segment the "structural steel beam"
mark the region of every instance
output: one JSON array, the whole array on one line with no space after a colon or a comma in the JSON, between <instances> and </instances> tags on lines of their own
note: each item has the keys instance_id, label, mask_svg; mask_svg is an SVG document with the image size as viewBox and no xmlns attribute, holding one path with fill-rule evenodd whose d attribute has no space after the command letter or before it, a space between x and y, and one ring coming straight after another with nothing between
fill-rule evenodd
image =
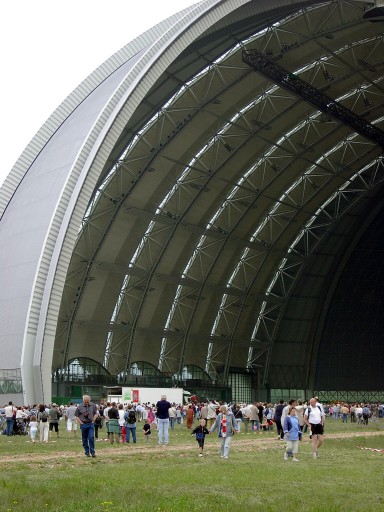
<instances>
[{"instance_id":1,"label":"structural steel beam","mask_svg":"<svg viewBox=\"0 0 384 512\"><path fill-rule=\"evenodd\" d=\"M286 70L282 67L271 60L264 54L255 49L243 51L242 58L244 62L254 69L280 86L284 88L313 105L322 112L335 118L351 128L356 132L384 148L384 132L377 127L366 121L356 114L332 98L323 93L305 81L295 74Z\"/></svg>"}]
</instances>

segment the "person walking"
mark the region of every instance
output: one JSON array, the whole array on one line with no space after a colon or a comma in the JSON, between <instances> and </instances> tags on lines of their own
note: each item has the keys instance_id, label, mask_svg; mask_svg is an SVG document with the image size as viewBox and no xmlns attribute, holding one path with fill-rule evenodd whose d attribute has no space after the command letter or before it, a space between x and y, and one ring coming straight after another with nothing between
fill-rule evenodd
<instances>
[{"instance_id":1,"label":"person walking","mask_svg":"<svg viewBox=\"0 0 384 512\"><path fill-rule=\"evenodd\" d=\"M186 415L187 429L191 429L193 424L194 418L194 410L192 405L190 404L187 409L186 411Z\"/></svg>"},{"instance_id":2,"label":"person walking","mask_svg":"<svg viewBox=\"0 0 384 512\"><path fill-rule=\"evenodd\" d=\"M200 418L205 420L207 425L208 406L209 405L205 402L203 402L200 411Z\"/></svg>"},{"instance_id":3,"label":"person walking","mask_svg":"<svg viewBox=\"0 0 384 512\"><path fill-rule=\"evenodd\" d=\"M32 443L35 443L38 426L38 424L37 419L35 415L33 415L30 417L29 426L29 432Z\"/></svg>"},{"instance_id":4,"label":"person walking","mask_svg":"<svg viewBox=\"0 0 384 512\"><path fill-rule=\"evenodd\" d=\"M173 430L175 425L176 417L176 407L175 403L172 403L171 407L169 410L169 418L170 426L171 430Z\"/></svg>"},{"instance_id":5,"label":"person walking","mask_svg":"<svg viewBox=\"0 0 384 512\"><path fill-rule=\"evenodd\" d=\"M282 428L282 433L281 437L283 438L284 436L284 423L287 416L288 416L289 412L292 407L296 407L297 403L296 399L290 399L287 405L283 408L281 416L281 420L280 420Z\"/></svg>"},{"instance_id":6,"label":"person walking","mask_svg":"<svg viewBox=\"0 0 384 512\"><path fill-rule=\"evenodd\" d=\"M318 450L324 442L324 412L322 408L317 404L316 398L310 398L310 404L307 408L304 414L304 422L310 427L312 439L312 453L315 461L318 457Z\"/></svg>"},{"instance_id":7,"label":"person walking","mask_svg":"<svg viewBox=\"0 0 384 512\"><path fill-rule=\"evenodd\" d=\"M293 453L292 454L294 462L298 462L297 456L299 445L299 440L301 435L301 431L298 417L296 415L296 411L294 406L291 406L285 419L283 427L286 441L286 450L284 454L284 460L288 460L289 454Z\"/></svg>"},{"instance_id":8,"label":"person walking","mask_svg":"<svg viewBox=\"0 0 384 512\"><path fill-rule=\"evenodd\" d=\"M346 402L341 405L340 412L342 416L342 423L347 423L348 421L349 409Z\"/></svg>"},{"instance_id":9,"label":"person walking","mask_svg":"<svg viewBox=\"0 0 384 512\"><path fill-rule=\"evenodd\" d=\"M161 444L168 445L169 441L169 409L171 408L171 404L167 401L167 397L164 393L161 397L161 400L157 402L156 407L156 411L158 434L158 444L161 445Z\"/></svg>"},{"instance_id":10,"label":"person walking","mask_svg":"<svg viewBox=\"0 0 384 512\"><path fill-rule=\"evenodd\" d=\"M83 403L78 405L75 413L78 422L80 426L82 437L82 443L86 457L91 457L89 456L96 457L95 451L94 430L94 423L98 415L98 412L96 404L92 403L89 395L83 395Z\"/></svg>"},{"instance_id":11,"label":"person walking","mask_svg":"<svg viewBox=\"0 0 384 512\"><path fill-rule=\"evenodd\" d=\"M219 413L213 425L209 430L209 433L212 433L216 430L218 430L218 435L220 442L220 456L223 458L228 459L232 438L235 433L236 429L236 422L233 413L229 411L226 405L222 405L219 409Z\"/></svg>"},{"instance_id":12,"label":"person walking","mask_svg":"<svg viewBox=\"0 0 384 512\"><path fill-rule=\"evenodd\" d=\"M195 437L199 447L199 457L203 457L204 444L205 436L210 433L209 432L206 427L206 420L202 417L199 421L199 425L193 429L191 434L196 436Z\"/></svg>"},{"instance_id":13,"label":"person walking","mask_svg":"<svg viewBox=\"0 0 384 512\"><path fill-rule=\"evenodd\" d=\"M282 414L284 409L284 400L280 399L279 403L275 408L274 423L275 421L277 432L278 440L283 439L284 436L283 427L281 423Z\"/></svg>"},{"instance_id":14,"label":"person walking","mask_svg":"<svg viewBox=\"0 0 384 512\"><path fill-rule=\"evenodd\" d=\"M368 425L369 417L370 419L371 414L370 407L369 409L368 404L364 404L363 408L362 409L362 413L363 423L364 425Z\"/></svg>"},{"instance_id":15,"label":"person walking","mask_svg":"<svg viewBox=\"0 0 384 512\"><path fill-rule=\"evenodd\" d=\"M44 404L40 404L38 409L39 411L37 416L37 420L39 425L40 438L40 442L48 443L49 433L49 416Z\"/></svg>"},{"instance_id":16,"label":"person walking","mask_svg":"<svg viewBox=\"0 0 384 512\"><path fill-rule=\"evenodd\" d=\"M49 411L49 427L50 437L52 434L53 430L55 430L58 439L59 435L59 422L61 415L61 414L58 408L57 404L53 403Z\"/></svg>"},{"instance_id":17,"label":"person walking","mask_svg":"<svg viewBox=\"0 0 384 512\"><path fill-rule=\"evenodd\" d=\"M298 419L300 427L300 429L303 433L303 428L305 424L304 421L304 406L302 400L298 400L298 405L295 407L296 411L296 415Z\"/></svg>"},{"instance_id":18,"label":"person walking","mask_svg":"<svg viewBox=\"0 0 384 512\"><path fill-rule=\"evenodd\" d=\"M216 419L217 415L216 412L218 405L214 400L210 400L207 407L208 407L207 414L207 428L210 429L214 423Z\"/></svg>"},{"instance_id":19,"label":"person walking","mask_svg":"<svg viewBox=\"0 0 384 512\"><path fill-rule=\"evenodd\" d=\"M66 415L67 423L66 427L70 437L75 436L77 431L77 420L75 415L76 409L76 407L73 402L70 402L70 403L66 410Z\"/></svg>"},{"instance_id":20,"label":"person walking","mask_svg":"<svg viewBox=\"0 0 384 512\"><path fill-rule=\"evenodd\" d=\"M241 408L239 404L235 404L233 408L232 407L232 411L234 415L236 423L236 429L239 434L241 431L241 425L243 418L243 414Z\"/></svg>"}]
</instances>

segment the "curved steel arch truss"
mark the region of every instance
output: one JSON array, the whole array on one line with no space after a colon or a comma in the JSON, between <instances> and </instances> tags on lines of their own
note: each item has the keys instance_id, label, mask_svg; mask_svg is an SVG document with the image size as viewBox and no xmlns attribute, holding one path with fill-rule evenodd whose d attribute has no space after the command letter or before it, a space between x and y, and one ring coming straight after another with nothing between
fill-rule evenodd
<instances>
[{"instance_id":1,"label":"curved steel arch truss","mask_svg":"<svg viewBox=\"0 0 384 512\"><path fill-rule=\"evenodd\" d=\"M58 192L50 224L42 228L46 245L34 256L39 262L31 274L32 300L23 341L22 366L33 360L33 373L24 372L24 385L34 382L32 397L49 397L47 371L66 367L73 358L91 357L117 376L126 375L136 362L145 362L168 375L182 375L186 368L199 368L217 382L226 383L233 368L258 373L262 387L308 389L313 383L317 313L331 269L340 261L370 203L375 202L383 183L382 146L362 130L355 134L350 123L317 110L313 104L243 62L243 52L253 52L306 83L321 96L338 102L343 113L349 111L359 125L380 135L384 125L382 116L384 67L382 58L384 47L382 24L363 20L364 4L357 1L282 1L272 10L267 2L206 0L166 21L126 47L103 65L111 71L84 100L84 116L91 106L100 110L86 138L79 129L76 157L66 162L65 185ZM59 142L53 139L39 155L53 150ZM61 124L63 139L69 144L66 123ZM37 155L34 172L45 170ZM81 107L77 105L67 116L70 122ZM35 327L30 318L38 301Z\"/></svg>"}]
</instances>

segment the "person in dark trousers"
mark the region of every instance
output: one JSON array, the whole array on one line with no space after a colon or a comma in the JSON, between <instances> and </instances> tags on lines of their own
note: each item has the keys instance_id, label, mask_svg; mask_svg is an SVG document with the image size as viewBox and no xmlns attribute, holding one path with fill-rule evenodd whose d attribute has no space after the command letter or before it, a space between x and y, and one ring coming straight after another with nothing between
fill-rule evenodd
<instances>
[{"instance_id":1,"label":"person in dark trousers","mask_svg":"<svg viewBox=\"0 0 384 512\"><path fill-rule=\"evenodd\" d=\"M282 426L281 421L282 414L284 407L284 400L280 399L279 403L276 407L275 410L274 421L276 424L278 439L278 440L283 439L284 435Z\"/></svg>"},{"instance_id":2,"label":"person in dark trousers","mask_svg":"<svg viewBox=\"0 0 384 512\"><path fill-rule=\"evenodd\" d=\"M324 441L324 412L322 408L318 404L316 398L311 398L310 403L304 414L304 422L309 426L311 430L312 442L312 447L313 457L315 461L318 457L318 450L322 445Z\"/></svg>"},{"instance_id":3,"label":"person in dark trousers","mask_svg":"<svg viewBox=\"0 0 384 512\"><path fill-rule=\"evenodd\" d=\"M86 457L91 457L89 456L96 457L95 451L94 430L94 423L98 415L97 406L90 401L90 395L83 395L83 403L78 405L75 415L80 426L82 437L82 443Z\"/></svg>"},{"instance_id":4,"label":"person in dark trousers","mask_svg":"<svg viewBox=\"0 0 384 512\"><path fill-rule=\"evenodd\" d=\"M205 436L210 433L209 432L206 427L206 420L204 419L200 419L199 422L199 426L193 429L191 435L195 435L199 448L199 457L203 457L204 444Z\"/></svg>"}]
</instances>

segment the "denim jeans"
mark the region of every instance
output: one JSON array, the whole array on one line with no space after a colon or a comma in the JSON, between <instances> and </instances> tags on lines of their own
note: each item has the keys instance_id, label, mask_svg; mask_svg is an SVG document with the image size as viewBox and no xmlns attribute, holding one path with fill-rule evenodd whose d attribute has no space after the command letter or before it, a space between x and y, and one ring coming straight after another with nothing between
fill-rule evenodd
<instances>
[{"instance_id":1,"label":"denim jeans","mask_svg":"<svg viewBox=\"0 0 384 512\"><path fill-rule=\"evenodd\" d=\"M219 438L220 444L220 453L221 457L228 457L231 443L232 439L232 436L229 436L225 437L221 437Z\"/></svg>"},{"instance_id":2,"label":"denim jeans","mask_svg":"<svg viewBox=\"0 0 384 512\"><path fill-rule=\"evenodd\" d=\"M172 429L174 429L175 422L175 418L174 417L170 417L169 420L171 430Z\"/></svg>"},{"instance_id":3,"label":"denim jeans","mask_svg":"<svg viewBox=\"0 0 384 512\"><path fill-rule=\"evenodd\" d=\"M7 417L6 420L6 435L8 436L12 436L13 434L14 418L12 417Z\"/></svg>"},{"instance_id":4,"label":"denim jeans","mask_svg":"<svg viewBox=\"0 0 384 512\"><path fill-rule=\"evenodd\" d=\"M165 419L157 419L158 429L158 442L159 444L163 444L163 443L167 445L169 440L169 436L168 432L169 428L169 418Z\"/></svg>"},{"instance_id":5,"label":"denim jeans","mask_svg":"<svg viewBox=\"0 0 384 512\"><path fill-rule=\"evenodd\" d=\"M94 430L94 424L92 423L84 423L80 425L82 437L82 444L86 455L93 454L95 453Z\"/></svg>"},{"instance_id":6,"label":"denim jeans","mask_svg":"<svg viewBox=\"0 0 384 512\"><path fill-rule=\"evenodd\" d=\"M260 425L259 420L250 420L251 422L251 427L252 431L256 431L255 430L259 431L260 429Z\"/></svg>"},{"instance_id":7,"label":"denim jeans","mask_svg":"<svg viewBox=\"0 0 384 512\"><path fill-rule=\"evenodd\" d=\"M126 425L126 443L130 443L130 436L132 433L132 439L133 443L136 443L136 426L132 427Z\"/></svg>"}]
</instances>

